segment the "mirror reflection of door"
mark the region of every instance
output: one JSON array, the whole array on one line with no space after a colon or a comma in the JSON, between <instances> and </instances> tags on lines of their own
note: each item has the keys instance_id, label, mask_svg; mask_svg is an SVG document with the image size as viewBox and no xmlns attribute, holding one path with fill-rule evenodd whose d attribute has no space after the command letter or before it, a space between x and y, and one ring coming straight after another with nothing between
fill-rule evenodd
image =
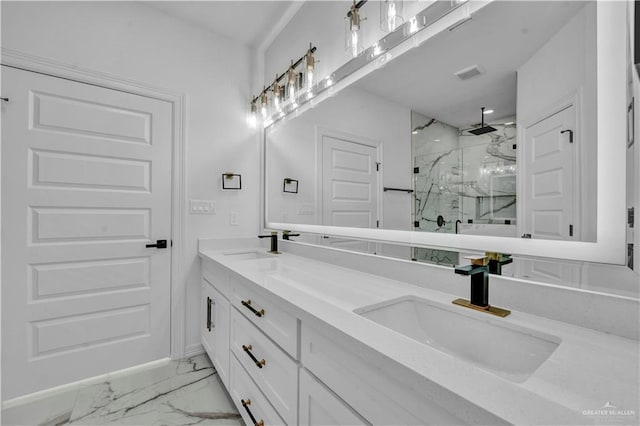
<instances>
[{"instance_id":1,"label":"mirror reflection of door","mask_svg":"<svg viewBox=\"0 0 640 426\"><path fill-rule=\"evenodd\" d=\"M378 171L378 148L354 137L349 139L344 137L338 138L322 134L321 138L322 148L322 183L321 187L322 213L322 225L367 228L376 228L379 223L378 201L379 197ZM369 242L337 238L322 238L323 243L335 247L368 252L375 252L375 245Z\"/></svg>"},{"instance_id":2,"label":"mirror reflection of door","mask_svg":"<svg viewBox=\"0 0 640 426\"><path fill-rule=\"evenodd\" d=\"M521 201L523 205L523 230L534 238L573 240L580 228L576 223L574 204L580 192L579 181L574 179L575 148L579 142L574 136L575 122L574 106L572 105L530 126L525 129L523 167L526 172L521 175L524 180L525 195Z\"/></svg>"}]
</instances>

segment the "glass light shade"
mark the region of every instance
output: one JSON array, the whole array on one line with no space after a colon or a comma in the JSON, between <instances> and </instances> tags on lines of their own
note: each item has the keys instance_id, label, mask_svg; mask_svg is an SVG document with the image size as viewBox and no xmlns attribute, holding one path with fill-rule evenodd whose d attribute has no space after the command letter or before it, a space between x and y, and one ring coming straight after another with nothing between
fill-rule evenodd
<instances>
[{"instance_id":1,"label":"glass light shade","mask_svg":"<svg viewBox=\"0 0 640 426\"><path fill-rule=\"evenodd\" d=\"M352 18L346 16L345 21L345 48L346 52L349 57L356 57L363 52L363 42L362 29L361 25L355 24L352 23Z\"/></svg>"},{"instance_id":2,"label":"glass light shade","mask_svg":"<svg viewBox=\"0 0 640 426\"><path fill-rule=\"evenodd\" d=\"M391 32L398 28L402 24L404 23L404 19L402 15L403 9L403 4L402 0L382 0L379 2L380 6L380 26L383 31Z\"/></svg>"},{"instance_id":3,"label":"glass light shade","mask_svg":"<svg viewBox=\"0 0 640 426\"><path fill-rule=\"evenodd\" d=\"M297 76L295 71L291 66L287 75L287 84L286 88L287 92L287 97L292 103L295 99L297 87Z\"/></svg>"},{"instance_id":4,"label":"glass light shade","mask_svg":"<svg viewBox=\"0 0 640 426\"><path fill-rule=\"evenodd\" d=\"M310 47L305 57L306 68L305 77L305 83L307 91L311 91L313 86L315 82L314 78L315 64L315 57L313 56L312 47L310 43Z\"/></svg>"},{"instance_id":5,"label":"glass light shade","mask_svg":"<svg viewBox=\"0 0 640 426\"><path fill-rule=\"evenodd\" d=\"M267 93L266 92L261 95L260 107L260 111L263 118L263 119L267 117L268 113L269 98L268 97Z\"/></svg>"}]
</instances>

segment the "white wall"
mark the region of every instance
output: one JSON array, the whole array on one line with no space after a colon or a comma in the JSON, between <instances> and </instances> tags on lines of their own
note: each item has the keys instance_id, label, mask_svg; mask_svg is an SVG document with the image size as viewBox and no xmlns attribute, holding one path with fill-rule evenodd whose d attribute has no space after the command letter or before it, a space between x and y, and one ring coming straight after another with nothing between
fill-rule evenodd
<instances>
[{"instance_id":1,"label":"white wall","mask_svg":"<svg viewBox=\"0 0 640 426\"><path fill-rule=\"evenodd\" d=\"M107 73L186 94L186 198L217 200L217 216L186 215L186 226L184 264L187 272L186 283L187 297L186 347L192 350L199 346L199 260L197 256L197 239L204 238L257 235L259 218L259 139L245 124L246 103L250 96L252 60L255 56L250 49L236 42L178 20L140 2L10 2L2 1L2 47L77 66ZM225 170L242 174L243 191L220 191L220 176ZM229 214L232 210L240 213L240 226L229 226Z\"/></svg>"}]
</instances>

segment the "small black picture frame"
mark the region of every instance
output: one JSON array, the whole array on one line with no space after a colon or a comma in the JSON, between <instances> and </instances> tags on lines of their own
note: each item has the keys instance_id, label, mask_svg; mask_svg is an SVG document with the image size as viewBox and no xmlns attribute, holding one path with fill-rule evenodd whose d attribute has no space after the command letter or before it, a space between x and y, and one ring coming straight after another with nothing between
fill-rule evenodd
<instances>
[{"instance_id":1,"label":"small black picture frame","mask_svg":"<svg viewBox=\"0 0 640 426\"><path fill-rule=\"evenodd\" d=\"M298 184L299 184L298 180L297 180L290 178L284 178L283 185L283 192L286 193L298 193Z\"/></svg>"},{"instance_id":2,"label":"small black picture frame","mask_svg":"<svg viewBox=\"0 0 640 426\"><path fill-rule=\"evenodd\" d=\"M222 190L242 190L241 176L240 174L228 173L222 173Z\"/></svg>"},{"instance_id":3,"label":"small black picture frame","mask_svg":"<svg viewBox=\"0 0 640 426\"><path fill-rule=\"evenodd\" d=\"M635 116L634 105L635 100L636 99L632 98L627 111L627 148L630 148L634 144L635 134L634 136L635 130L635 125L634 121L635 119L634 114Z\"/></svg>"}]
</instances>

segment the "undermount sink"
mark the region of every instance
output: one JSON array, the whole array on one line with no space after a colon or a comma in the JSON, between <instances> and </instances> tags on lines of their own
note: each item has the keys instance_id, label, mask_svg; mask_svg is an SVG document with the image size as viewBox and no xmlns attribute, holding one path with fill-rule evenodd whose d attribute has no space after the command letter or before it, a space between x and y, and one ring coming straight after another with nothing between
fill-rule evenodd
<instances>
[{"instance_id":1,"label":"undermount sink","mask_svg":"<svg viewBox=\"0 0 640 426\"><path fill-rule=\"evenodd\" d=\"M483 369L518 383L524 382L551 355L561 342L559 338L522 327L507 323L502 319L480 317L487 314L472 311L464 312L465 308L445 305L412 296L407 296L354 310L354 312L381 325L457 358L470 362Z\"/></svg>"},{"instance_id":2,"label":"undermount sink","mask_svg":"<svg viewBox=\"0 0 640 426\"><path fill-rule=\"evenodd\" d=\"M246 260L268 258L273 258L276 254L271 254L267 252L262 251L252 250L253 251L224 252L223 255L230 258L234 260Z\"/></svg>"}]
</instances>

